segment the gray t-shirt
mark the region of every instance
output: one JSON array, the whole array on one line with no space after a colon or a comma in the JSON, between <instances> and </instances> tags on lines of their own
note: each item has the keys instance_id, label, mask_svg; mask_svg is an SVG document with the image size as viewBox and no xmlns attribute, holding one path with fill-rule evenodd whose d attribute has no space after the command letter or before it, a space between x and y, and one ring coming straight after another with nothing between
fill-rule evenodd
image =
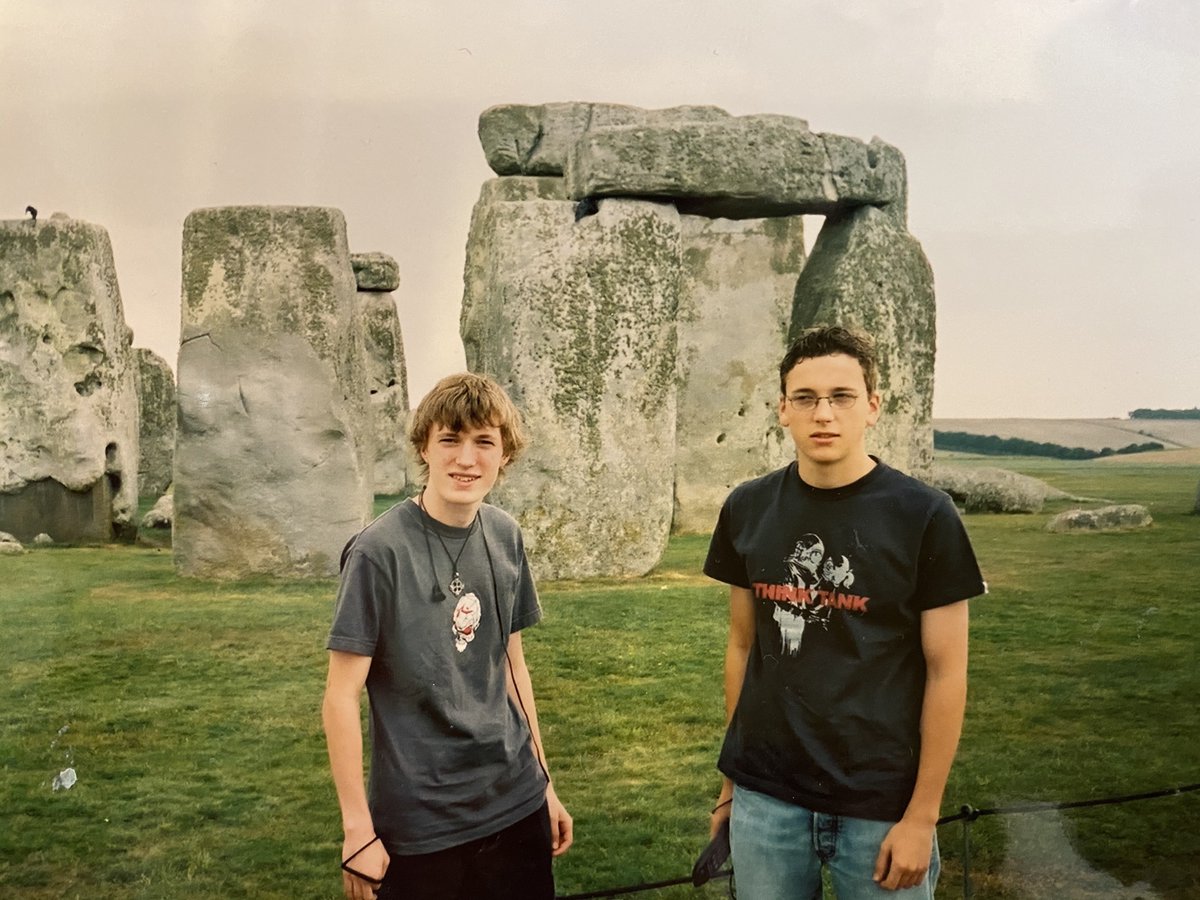
<instances>
[{"instance_id":1,"label":"gray t-shirt","mask_svg":"<svg viewBox=\"0 0 1200 900\"><path fill-rule=\"evenodd\" d=\"M375 828L391 852L422 855L495 833L534 812L544 801L546 782L532 749L528 725L506 691L506 643L511 634L539 621L541 612L517 523L501 509L483 504L473 533L436 522L409 500L385 512L347 545L328 649L373 657L366 684L370 701L371 760L368 796ZM449 555L459 556L457 568L464 587L457 599L448 588L456 572Z\"/></svg>"}]
</instances>

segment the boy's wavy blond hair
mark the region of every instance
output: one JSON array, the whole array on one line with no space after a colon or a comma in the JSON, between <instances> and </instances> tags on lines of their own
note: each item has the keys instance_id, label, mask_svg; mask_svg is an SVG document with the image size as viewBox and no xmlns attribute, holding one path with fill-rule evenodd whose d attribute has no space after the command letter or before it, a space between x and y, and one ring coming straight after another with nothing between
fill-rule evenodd
<instances>
[{"instance_id":1,"label":"boy's wavy blond hair","mask_svg":"<svg viewBox=\"0 0 1200 900\"><path fill-rule=\"evenodd\" d=\"M420 453L426 448L431 431L437 426L459 431L476 428L497 427L501 432L502 450L509 460L504 468L517 460L528 444L521 414L503 388L490 377L470 373L460 373L442 378L421 401L413 413L409 426L408 437L424 476L428 476L428 468Z\"/></svg>"}]
</instances>

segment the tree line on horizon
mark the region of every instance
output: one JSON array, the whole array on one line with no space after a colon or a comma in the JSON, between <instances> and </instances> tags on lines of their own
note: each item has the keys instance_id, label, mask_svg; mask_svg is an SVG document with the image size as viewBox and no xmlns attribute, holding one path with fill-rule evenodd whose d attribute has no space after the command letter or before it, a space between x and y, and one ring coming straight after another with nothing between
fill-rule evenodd
<instances>
[{"instance_id":1,"label":"tree line on horizon","mask_svg":"<svg viewBox=\"0 0 1200 900\"><path fill-rule=\"evenodd\" d=\"M1200 419L1200 407L1194 407L1190 409L1160 409L1140 408L1129 412L1128 417L1132 419L1149 419L1192 420Z\"/></svg>"},{"instance_id":2,"label":"tree line on horizon","mask_svg":"<svg viewBox=\"0 0 1200 900\"><path fill-rule=\"evenodd\" d=\"M1003 438L996 435L983 435L964 432L934 430L934 448L940 450L966 452L990 455L1023 456L1034 456L1073 460L1085 460L1117 455L1163 450L1165 445L1157 442L1133 443L1117 449L1108 447L1098 450L1076 447L1070 447L1048 442L1039 442L1016 438Z\"/></svg>"}]
</instances>

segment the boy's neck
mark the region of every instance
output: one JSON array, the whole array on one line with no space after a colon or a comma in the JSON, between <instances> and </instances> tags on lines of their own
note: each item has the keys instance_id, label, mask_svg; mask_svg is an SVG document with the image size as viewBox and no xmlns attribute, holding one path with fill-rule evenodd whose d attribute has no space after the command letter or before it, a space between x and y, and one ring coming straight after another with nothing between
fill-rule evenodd
<instances>
[{"instance_id":1,"label":"boy's neck","mask_svg":"<svg viewBox=\"0 0 1200 900\"><path fill-rule=\"evenodd\" d=\"M469 505L446 504L435 492L423 489L415 500L432 519L442 524L453 527L464 528L469 527L477 515L481 503Z\"/></svg>"},{"instance_id":2,"label":"boy's neck","mask_svg":"<svg viewBox=\"0 0 1200 900\"><path fill-rule=\"evenodd\" d=\"M806 485L821 489L837 489L856 482L875 468L876 462L864 449L861 454L832 464L823 464L807 458L801 454L797 454L798 473Z\"/></svg>"}]
</instances>

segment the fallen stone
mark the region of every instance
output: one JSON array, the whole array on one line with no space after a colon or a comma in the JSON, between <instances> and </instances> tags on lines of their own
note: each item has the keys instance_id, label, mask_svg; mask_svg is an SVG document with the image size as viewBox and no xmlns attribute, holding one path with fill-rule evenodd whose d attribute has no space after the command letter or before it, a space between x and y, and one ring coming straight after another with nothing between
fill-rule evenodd
<instances>
[{"instance_id":1,"label":"fallen stone","mask_svg":"<svg viewBox=\"0 0 1200 900\"><path fill-rule=\"evenodd\" d=\"M173 554L178 573L192 577L237 578L258 574L305 577L334 576L344 542L368 521L372 506L371 471L373 457L361 322L343 215L336 209L309 207L226 207L193 211L184 222L182 328L178 375L179 425L175 458Z\"/></svg>"},{"instance_id":2,"label":"fallen stone","mask_svg":"<svg viewBox=\"0 0 1200 900\"><path fill-rule=\"evenodd\" d=\"M49 535L43 532L35 536L33 540L33 543L38 546L48 546L53 544L54 542L53 538Z\"/></svg>"},{"instance_id":3,"label":"fallen stone","mask_svg":"<svg viewBox=\"0 0 1200 900\"><path fill-rule=\"evenodd\" d=\"M27 541L40 532L51 532L64 542L133 539L132 518L137 507L138 413L135 366L130 347L132 335L125 322L109 235L100 226L58 215L44 221L20 220L0 222L0 527Z\"/></svg>"},{"instance_id":4,"label":"fallen stone","mask_svg":"<svg viewBox=\"0 0 1200 900\"><path fill-rule=\"evenodd\" d=\"M1054 517L1047 525L1047 530L1054 532L1107 531L1141 528L1150 526L1153 521L1148 509L1142 505L1127 504L1103 507L1089 510L1080 509L1066 511Z\"/></svg>"},{"instance_id":5,"label":"fallen stone","mask_svg":"<svg viewBox=\"0 0 1200 900\"><path fill-rule=\"evenodd\" d=\"M980 467L966 468L935 463L932 468L931 485L947 493L968 513L988 512L997 513L1039 513L1047 499L1060 493L1038 479L1005 469L993 467Z\"/></svg>"},{"instance_id":6,"label":"fallen stone","mask_svg":"<svg viewBox=\"0 0 1200 900\"><path fill-rule=\"evenodd\" d=\"M804 120L778 115L755 115L705 122L672 122L649 126L591 127L572 145L564 175L571 198L620 196L655 198L673 201L681 213L734 219L814 214L829 215L867 204L892 208L890 214L903 224L906 180L903 156L897 149L877 139L867 144L849 137L812 133Z\"/></svg>"},{"instance_id":7,"label":"fallen stone","mask_svg":"<svg viewBox=\"0 0 1200 900\"><path fill-rule=\"evenodd\" d=\"M25 553L25 549L21 543L11 534L4 532L0 532L0 555L13 555Z\"/></svg>"},{"instance_id":8,"label":"fallen stone","mask_svg":"<svg viewBox=\"0 0 1200 900\"><path fill-rule=\"evenodd\" d=\"M498 105L485 110L479 117L478 133L488 164L497 175L563 176L569 150L589 128L623 125L656 125L669 127L672 123L692 121L711 121L729 118L728 112L712 106L684 106L655 110L615 104L571 102L560 102L540 105Z\"/></svg>"},{"instance_id":9,"label":"fallen stone","mask_svg":"<svg viewBox=\"0 0 1200 900\"><path fill-rule=\"evenodd\" d=\"M509 390L535 438L529 450L494 492L496 501L521 521L534 571L542 578L644 574L658 562L668 539L672 517L676 402L676 315L680 274L680 221L672 207L637 201L602 201L596 213L576 221L573 202L545 200L494 200L505 190L489 182L475 207L468 244L461 329L469 369L492 375Z\"/></svg>"},{"instance_id":10,"label":"fallen stone","mask_svg":"<svg viewBox=\"0 0 1200 900\"><path fill-rule=\"evenodd\" d=\"M141 521L141 527L148 529L171 529L174 516L174 507L173 490L168 490L158 499L154 505L143 517Z\"/></svg>"},{"instance_id":11,"label":"fallen stone","mask_svg":"<svg viewBox=\"0 0 1200 900\"><path fill-rule=\"evenodd\" d=\"M860 329L871 335L876 343L883 406L878 423L867 432L868 450L892 466L929 482L933 457L932 408L935 345L935 305L932 270L917 240L893 217L873 207L863 207L826 219L796 285L791 337L812 326L836 324Z\"/></svg>"},{"instance_id":12,"label":"fallen stone","mask_svg":"<svg viewBox=\"0 0 1200 900\"><path fill-rule=\"evenodd\" d=\"M400 280L398 264L394 258L386 254L378 252L350 254L358 292L393 292L399 287Z\"/></svg>"},{"instance_id":13,"label":"fallen stone","mask_svg":"<svg viewBox=\"0 0 1200 900\"><path fill-rule=\"evenodd\" d=\"M778 426L778 381L773 368L786 352L794 286L805 261L802 221L799 217L737 221L684 216L682 222L682 274L677 321L678 349L678 385L673 532L680 533L711 533L725 498L735 485L785 464L794 457L794 446Z\"/></svg>"},{"instance_id":14,"label":"fallen stone","mask_svg":"<svg viewBox=\"0 0 1200 900\"><path fill-rule=\"evenodd\" d=\"M176 420L176 396L174 374L166 360L146 348L135 348L134 353L137 364L137 384L140 414L139 421L139 440L140 456L138 470L138 491L140 496L161 494L172 481Z\"/></svg>"}]
</instances>

